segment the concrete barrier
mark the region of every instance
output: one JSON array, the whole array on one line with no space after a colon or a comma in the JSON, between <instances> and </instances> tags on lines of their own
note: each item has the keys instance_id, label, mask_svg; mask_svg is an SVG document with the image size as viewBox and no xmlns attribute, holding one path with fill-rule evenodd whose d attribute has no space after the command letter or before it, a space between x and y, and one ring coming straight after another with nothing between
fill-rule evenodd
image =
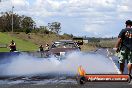
<instances>
[{"instance_id":1,"label":"concrete barrier","mask_svg":"<svg viewBox=\"0 0 132 88\"><path fill-rule=\"evenodd\" d=\"M8 58L14 56L16 56L20 54L20 52L0 52L0 59L3 59Z\"/></svg>"},{"instance_id":2,"label":"concrete barrier","mask_svg":"<svg viewBox=\"0 0 132 88\"><path fill-rule=\"evenodd\" d=\"M21 54L22 55L27 55L39 58L45 58L46 54L45 56L45 52L41 53L43 52L0 52L0 60L4 59L8 59L14 57L15 57Z\"/></svg>"}]
</instances>

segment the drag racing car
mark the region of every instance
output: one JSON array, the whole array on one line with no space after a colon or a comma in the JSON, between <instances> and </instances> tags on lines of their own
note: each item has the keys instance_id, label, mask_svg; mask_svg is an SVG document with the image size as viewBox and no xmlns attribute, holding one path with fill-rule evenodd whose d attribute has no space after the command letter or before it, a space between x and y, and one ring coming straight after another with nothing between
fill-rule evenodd
<instances>
[{"instance_id":1,"label":"drag racing car","mask_svg":"<svg viewBox=\"0 0 132 88\"><path fill-rule=\"evenodd\" d=\"M54 42L46 53L48 57L50 56L54 56L58 58L62 58L63 57L70 52L76 51L80 51L80 47L79 44L71 40L59 40L61 41L56 41Z\"/></svg>"}]
</instances>

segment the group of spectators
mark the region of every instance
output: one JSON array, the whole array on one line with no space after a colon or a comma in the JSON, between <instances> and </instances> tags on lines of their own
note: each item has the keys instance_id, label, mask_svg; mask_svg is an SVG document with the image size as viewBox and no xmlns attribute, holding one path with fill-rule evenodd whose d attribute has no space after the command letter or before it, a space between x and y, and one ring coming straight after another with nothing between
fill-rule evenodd
<instances>
[{"instance_id":1,"label":"group of spectators","mask_svg":"<svg viewBox=\"0 0 132 88\"><path fill-rule=\"evenodd\" d=\"M13 39L9 45L10 51L10 52L14 52L18 50L16 48L16 44ZM49 44L46 44L45 49L44 49L43 45L40 45L39 47L39 51L42 52L45 50L47 50L45 51L49 50Z\"/></svg>"},{"instance_id":2,"label":"group of spectators","mask_svg":"<svg viewBox=\"0 0 132 88\"><path fill-rule=\"evenodd\" d=\"M43 45L40 45L39 50L41 53L42 51L43 53L44 49ZM49 44L46 44L45 49L45 51L50 50L49 49Z\"/></svg>"}]
</instances>

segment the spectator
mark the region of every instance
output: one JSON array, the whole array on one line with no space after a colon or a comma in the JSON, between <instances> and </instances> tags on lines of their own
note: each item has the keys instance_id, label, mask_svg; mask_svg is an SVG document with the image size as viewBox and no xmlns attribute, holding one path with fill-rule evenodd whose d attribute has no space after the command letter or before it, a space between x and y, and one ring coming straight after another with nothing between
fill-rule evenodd
<instances>
[{"instance_id":1,"label":"spectator","mask_svg":"<svg viewBox=\"0 0 132 88\"><path fill-rule=\"evenodd\" d=\"M10 52L12 52L16 51L16 45L14 41L12 40L9 46L10 48Z\"/></svg>"},{"instance_id":2,"label":"spectator","mask_svg":"<svg viewBox=\"0 0 132 88\"><path fill-rule=\"evenodd\" d=\"M49 44L46 44L45 50L49 50Z\"/></svg>"},{"instance_id":3,"label":"spectator","mask_svg":"<svg viewBox=\"0 0 132 88\"><path fill-rule=\"evenodd\" d=\"M119 56L120 70L123 75L124 70L125 60L127 60L128 74L131 74L132 64L132 30L131 25L132 27L132 21L128 20L127 20L125 24L126 24L126 28L124 29L122 29L122 30L119 34L117 42L115 46L116 53L117 51L119 53L118 58Z\"/></svg>"},{"instance_id":4,"label":"spectator","mask_svg":"<svg viewBox=\"0 0 132 88\"><path fill-rule=\"evenodd\" d=\"M40 45L39 50L41 52L45 51L44 50L42 45Z\"/></svg>"}]
</instances>

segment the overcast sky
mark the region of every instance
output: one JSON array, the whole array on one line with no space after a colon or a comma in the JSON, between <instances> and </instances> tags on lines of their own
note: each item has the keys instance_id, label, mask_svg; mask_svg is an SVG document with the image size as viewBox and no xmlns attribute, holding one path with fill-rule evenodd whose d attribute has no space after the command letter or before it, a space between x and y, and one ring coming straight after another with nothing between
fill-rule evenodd
<instances>
[{"instance_id":1,"label":"overcast sky","mask_svg":"<svg viewBox=\"0 0 132 88\"><path fill-rule=\"evenodd\" d=\"M30 16L34 19L38 26L45 25L46 27L47 23L55 21L60 22L62 26L62 33L68 33L73 34L78 36L103 37L108 37L117 36L121 29L125 27L124 22L129 19L132 20L132 6L131 2L132 0L0 0L4 2L1 2L0 5L0 12L11 11L12 5L15 7L14 10L15 13L22 15Z\"/></svg>"}]
</instances>

